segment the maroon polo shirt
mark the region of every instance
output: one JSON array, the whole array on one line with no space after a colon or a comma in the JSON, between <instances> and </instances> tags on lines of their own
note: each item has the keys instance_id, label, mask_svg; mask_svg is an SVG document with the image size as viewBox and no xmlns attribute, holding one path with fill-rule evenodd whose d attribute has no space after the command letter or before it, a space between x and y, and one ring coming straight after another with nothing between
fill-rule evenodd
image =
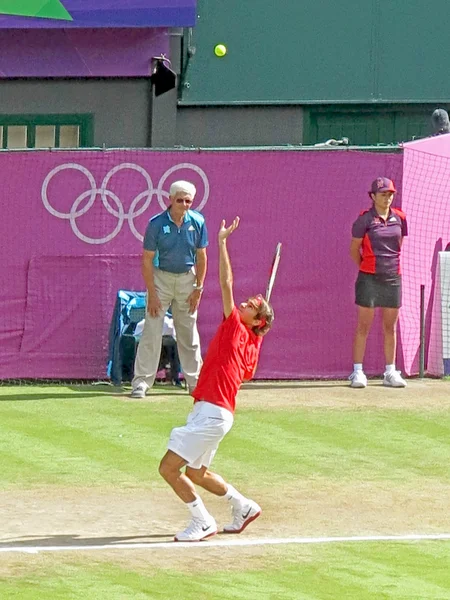
<instances>
[{"instance_id":1,"label":"maroon polo shirt","mask_svg":"<svg viewBox=\"0 0 450 600\"><path fill-rule=\"evenodd\" d=\"M362 261L360 267L360 271L373 274L391 275L400 273L400 261L401 239L408 235L407 228L406 216L401 210L391 207L386 220L379 216L374 207L362 212L354 223L352 229L352 237L362 239Z\"/></svg>"}]
</instances>

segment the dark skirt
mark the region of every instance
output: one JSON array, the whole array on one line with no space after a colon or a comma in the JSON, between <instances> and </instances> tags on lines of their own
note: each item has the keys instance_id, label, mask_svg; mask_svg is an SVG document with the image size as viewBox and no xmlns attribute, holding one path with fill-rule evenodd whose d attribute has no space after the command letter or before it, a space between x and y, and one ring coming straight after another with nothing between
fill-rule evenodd
<instances>
[{"instance_id":1,"label":"dark skirt","mask_svg":"<svg viewBox=\"0 0 450 600\"><path fill-rule=\"evenodd\" d=\"M402 286L401 275L390 275L372 274L359 272L355 285L355 303L359 306L373 308L377 307L384 308L401 308Z\"/></svg>"}]
</instances>

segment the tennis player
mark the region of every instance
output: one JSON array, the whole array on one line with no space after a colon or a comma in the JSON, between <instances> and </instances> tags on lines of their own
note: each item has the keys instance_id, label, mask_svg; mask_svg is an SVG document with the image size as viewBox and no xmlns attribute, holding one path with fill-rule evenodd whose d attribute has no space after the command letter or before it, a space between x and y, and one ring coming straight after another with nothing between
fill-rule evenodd
<instances>
[{"instance_id":1,"label":"tennis player","mask_svg":"<svg viewBox=\"0 0 450 600\"><path fill-rule=\"evenodd\" d=\"M226 533L240 533L261 514L261 508L257 503L245 497L219 475L208 470L221 441L232 427L236 396L242 382L252 378L256 369L263 336L269 331L274 317L272 308L261 295L254 296L235 307L233 295L233 277L227 246L227 239L240 224L237 216L228 228L223 220L218 236L219 246L219 277L222 296L224 318L209 346L197 385L193 392L194 406L185 426L174 428L171 433L167 451L160 464L159 472L189 509L192 518L187 528L175 536L175 541L200 541L215 535L218 530L215 520L208 511L196 490L194 483L215 495L223 498L231 504L232 522L222 530Z\"/></svg>"},{"instance_id":2,"label":"tennis player","mask_svg":"<svg viewBox=\"0 0 450 600\"><path fill-rule=\"evenodd\" d=\"M363 370L363 362L367 339L374 317L376 307L381 309L384 341L384 351L386 363L383 384L390 387L406 387L406 382L395 368L396 344L396 331L402 293L400 265L400 256L403 239L407 234L407 223L405 214L401 210L391 207L396 191L393 181L384 177L379 177L372 182L369 194L372 200L372 208L362 212L353 225L350 253L359 270L355 286L356 303L358 307L358 319L353 348L353 372L350 376L351 387L364 388L367 384L367 378Z\"/></svg>"}]
</instances>

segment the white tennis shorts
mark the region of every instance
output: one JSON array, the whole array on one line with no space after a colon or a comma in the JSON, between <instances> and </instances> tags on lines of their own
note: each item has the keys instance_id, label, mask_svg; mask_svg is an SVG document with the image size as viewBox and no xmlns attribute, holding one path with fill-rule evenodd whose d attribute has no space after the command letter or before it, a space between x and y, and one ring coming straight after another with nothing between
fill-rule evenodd
<instances>
[{"instance_id":1,"label":"white tennis shorts","mask_svg":"<svg viewBox=\"0 0 450 600\"><path fill-rule=\"evenodd\" d=\"M209 467L221 441L231 428L233 424L233 414L228 410L205 401L200 401L195 403L192 411L188 416L186 425L172 429L168 445L168 449L187 461L189 467L199 470L202 466Z\"/></svg>"}]
</instances>

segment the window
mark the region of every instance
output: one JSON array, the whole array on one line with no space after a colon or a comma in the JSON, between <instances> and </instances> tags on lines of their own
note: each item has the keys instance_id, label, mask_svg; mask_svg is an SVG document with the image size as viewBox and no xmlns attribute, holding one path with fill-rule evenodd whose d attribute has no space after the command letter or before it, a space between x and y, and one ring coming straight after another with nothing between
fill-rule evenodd
<instances>
[{"instance_id":1,"label":"window","mask_svg":"<svg viewBox=\"0 0 450 600\"><path fill-rule=\"evenodd\" d=\"M91 114L81 114L79 115L0 115L0 149L52 148L70 148L89 147L93 145L93 118Z\"/></svg>"},{"instance_id":2,"label":"window","mask_svg":"<svg viewBox=\"0 0 450 600\"><path fill-rule=\"evenodd\" d=\"M6 128L7 145L6 147L10 149L27 148L27 127L20 125L11 125Z\"/></svg>"}]
</instances>

